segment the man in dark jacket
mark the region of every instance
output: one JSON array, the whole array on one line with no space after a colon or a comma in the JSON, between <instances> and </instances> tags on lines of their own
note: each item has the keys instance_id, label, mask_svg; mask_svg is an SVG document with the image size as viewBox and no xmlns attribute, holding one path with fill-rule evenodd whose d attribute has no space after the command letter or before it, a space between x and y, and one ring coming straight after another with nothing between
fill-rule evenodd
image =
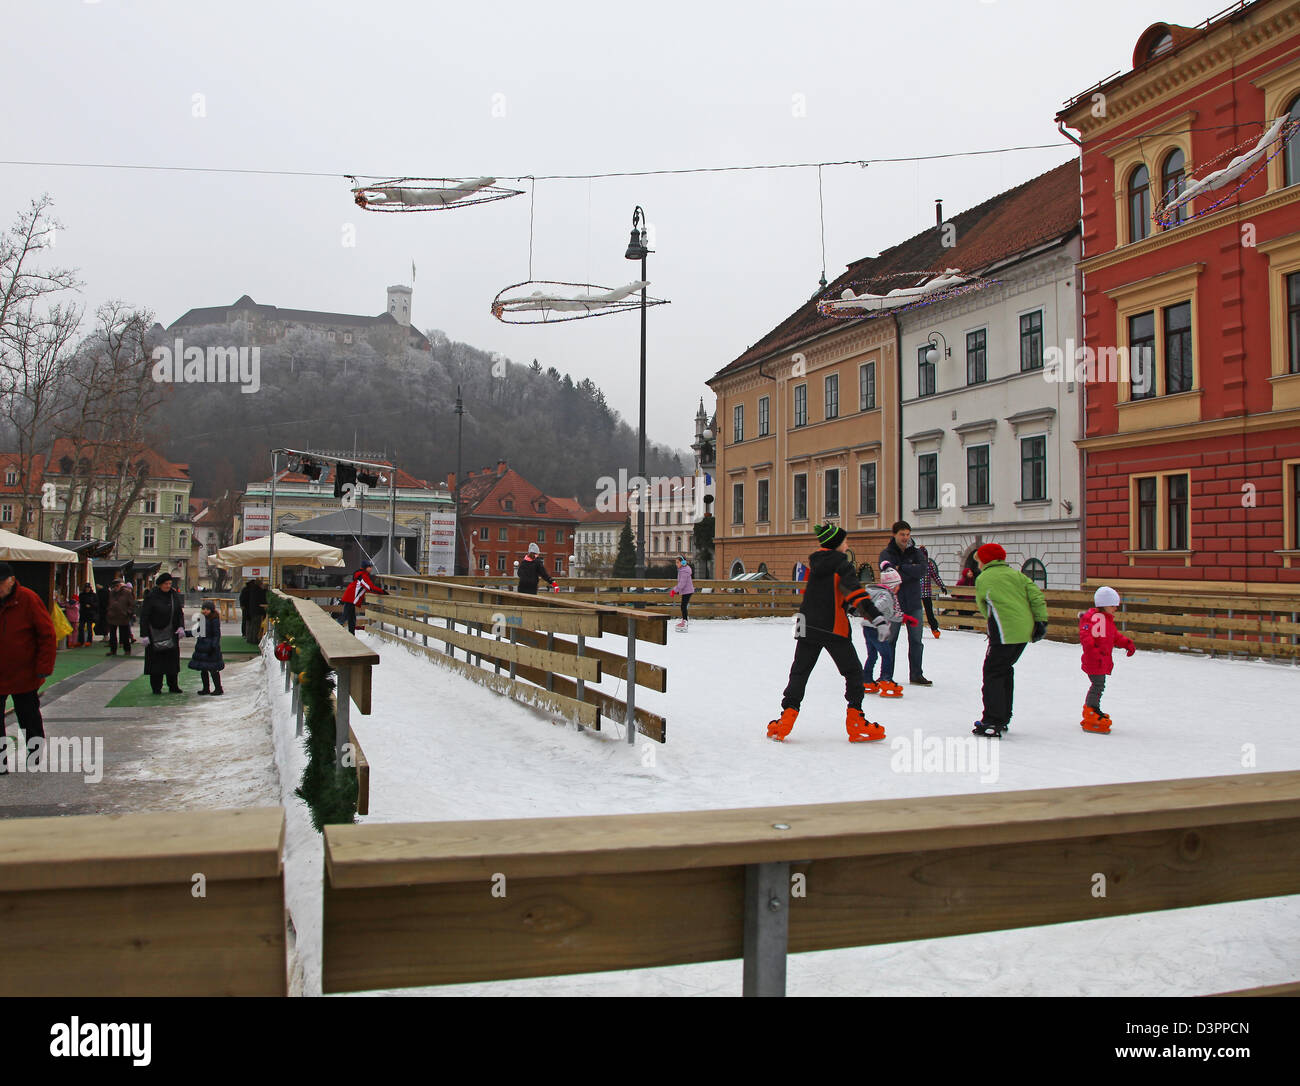
<instances>
[{"instance_id":1,"label":"man in dark jacket","mask_svg":"<svg viewBox=\"0 0 1300 1086\"><path fill-rule=\"evenodd\" d=\"M178 681L180 665L179 639L185 635L185 623L182 601L172 586L173 579L170 573L164 572L158 576L154 587L145 598L140 610L140 638L145 647L144 673L148 675L153 693L160 696L165 676L170 693L182 693Z\"/></svg>"},{"instance_id":2,"label":"man in dark jacket","mask_svg":"<svg viewBox=\"0 0 1300 1086\"><path fill-rule=\"evenodd\" d=\"M0 744L6 743L3 737L3 720L6 698L12 698L16 717L35 759L39 760L45 737L39 703L39 687L53 671L57 648L56 633L49 613L36 593L19 584L8 563L0 562ZM0 773L8 772L8 748L0 745Z\"/></svg>"},{"instance_id":3,"label":"man in dark jacket","mask_svg":"<svg viewBox=\"0 0 1300 1086\"><path fill-rule=\"evenodd\" d=\"M847 610L886 625L859 581L853 564L846 555L848 537L842 528L827 523L816 527L816 536L822 548L811 555L804 596L796 622L797 649L782 700L782 715L768 724L768 737L783 742L795 723L809 677L823 649L827 651L845 680L845 697L848 704L846 727L850 743L884 739L883 726L866 720L862 713L864 686L862 666L851 640Z\"/></svg>"},{"instance_id":4,"label":"man in dark jacket","mask_svg":"<svg viewBox=\"0 0 1300 1086\"><path fill-rule=\"evenodd\" d=\"M554 582L547 572L541 559L540 552L537 543L529 543L528 553L518 567L518 592L528 594L538 594L539 579L545 579L549 586L554 586Z\"/></svg>"},{"instance_id":5,"label":"man in dark jacket","mask_svg":"<svg viewBox=\"0 0 1300 1086\"><path fill-rule=\"evenodd\" d=\"M922 605L922 581L927 572L927 562L912 540L910 523L901 520L894 523L891 529L893 537L879 556L879 564L889 563L899 572L902 582L898 594L899 605L904 615L915 621L892 624L891 639L896 640L902 625L906 624L908 629L908 660L911 685L928 686L933 685L923 674ZM883 676L892 682L893 675Z\"/></svg>"},{"instance_id":6,"label":"man in dark jacket","mask_svg":"<svg viewBox=\"0 0 1300 1086\"><path fill-rule=\"evenodd\" d=\"M130 648L132 641L130 628L134 613L136 600L134 590L119 575L109 594L106 609L106 615L110 648L107 655L116 655L119 639L124 655L131 655Z\"/></svg>"}]
</instances>

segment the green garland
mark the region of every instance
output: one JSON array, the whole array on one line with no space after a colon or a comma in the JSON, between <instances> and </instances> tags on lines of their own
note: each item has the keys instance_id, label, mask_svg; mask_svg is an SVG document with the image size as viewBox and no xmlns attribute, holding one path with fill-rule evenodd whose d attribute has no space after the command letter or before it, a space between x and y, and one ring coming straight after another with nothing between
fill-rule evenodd
<instances>
[{"instance_id":1,"label":"green garland","mask_svg":"<svg viewBox=\"0 0 1300 1086\"><path fill-rule=\"evenodd\" d=\"M305 720L305 746L308 758L301 782L294 793L309 806L314 828L319 832L326 824L351 824L355 821L358 787L356 768L338 768L335 756L335 715L331 696L335 687L332 674L307 626L290 601L273 596L268 601L268 612L273 621L277 641L289 641L294 651L288 665L300 674L300 688Z\"/></svg>"}]
</instances>

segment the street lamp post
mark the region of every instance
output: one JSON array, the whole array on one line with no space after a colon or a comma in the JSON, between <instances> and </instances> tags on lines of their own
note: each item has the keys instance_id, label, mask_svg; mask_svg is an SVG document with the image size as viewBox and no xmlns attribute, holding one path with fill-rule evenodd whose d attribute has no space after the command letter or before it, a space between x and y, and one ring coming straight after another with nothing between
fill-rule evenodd
<instances>
[{"instance_id":1,"label":"street lamp post","mask_svg":"<svg viewBox=\"0 0 1300 1086\"><path fill-rule=\"evenodd\" d=\"M460 564L460 542L461 534L459 496L462 478L462 469L461 458L464 409L460 386L458 384L455 405L455 413L458 418L457 454L455 484L453 488L453 507L455 519L453 574L459 576L462 572ZM471 572L469 549L467 545L467 562L464 572Z\"/></svg>"},{"instance_id":2,"label":"street lamp post","mask_svg":"<svg viewBox=\"0 0 1300 1086\"><path fill-rule=\"evenodd\" d=\"M642 580L645 576L645 537L646 523L645 508L648 498L648 485L646 481L646 345L647 323L647 288L643 285L641 293L640 376L638 479L642 494L647 496L645 500L638 500L637 523L636 577ZM647 282L647 257L650 250L646 247L647 235L644 225L644 213L639 204L634 210L631 234L625 259L641 261L641 282Z\"/></svg>"}]
</instances>

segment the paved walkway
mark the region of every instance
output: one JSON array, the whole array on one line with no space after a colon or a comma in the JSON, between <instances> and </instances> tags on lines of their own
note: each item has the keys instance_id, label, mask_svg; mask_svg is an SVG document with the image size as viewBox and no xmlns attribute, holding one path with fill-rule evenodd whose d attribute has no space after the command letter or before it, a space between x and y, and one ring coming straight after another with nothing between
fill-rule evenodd
<instances>
[{"instance_id":1,"label":"paved walkway","mask_svg":"<svg viewBox=\"0 0 1300 1086\"><path fill-rule=\"evenodd\" d=\"M139 707L116 708L108 704L127 684L143 675L142 650L131 657L108 657L98 641L93 648L61 651L99 654L101 661L45 689L41 709L48 739L67 739L61 756L51 749L48 770L0 775L0 818L249 806L281 802L271 743L265 669L260 656L227 656L222 678L226 694L221 698L195 697L200 685L199 673L186 667L194 639L182 641L181 695L166 693ZM12 709L4 722L16 732Z\"/></svg>"}]
</instances>

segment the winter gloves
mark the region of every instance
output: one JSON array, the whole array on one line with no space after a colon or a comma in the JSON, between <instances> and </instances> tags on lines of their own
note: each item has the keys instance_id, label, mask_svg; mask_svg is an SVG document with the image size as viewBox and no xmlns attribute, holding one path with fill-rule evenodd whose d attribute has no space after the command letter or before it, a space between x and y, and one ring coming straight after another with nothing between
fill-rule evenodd
<instances>
[{"instance_id":1,"label":"winter gloves","mask_svg":"<svg viewBox=\"0 0 1300 1086\"><path fill-rule=\"evenodd\" d=\"M1033 624L1032 642L1040 642L1046 635L1048 625L1046 622L1038 621Z\"/></svg>"},{"instance_id":2,"label":"winter gloves","mask_svg":"<svg viewBox=\"0 0 1300 1086\"><path fill-rule=\"evenodd\" d=\"M1136 650L1136 646L1131 644L1126 648L1126 656L1131 657L1135 654Z\"/></svg>"},{"instance_id":3,"label":"winter gloves","mask_svg":"<svg viewBox=\"0 0 1300 1086\"><path fill-rule=\"evenodd\" d=\"M905 614L902 619L903 624L909 627L914 627L919 625L918 620L913 616Z\"/></svg>"}]
</instances>

